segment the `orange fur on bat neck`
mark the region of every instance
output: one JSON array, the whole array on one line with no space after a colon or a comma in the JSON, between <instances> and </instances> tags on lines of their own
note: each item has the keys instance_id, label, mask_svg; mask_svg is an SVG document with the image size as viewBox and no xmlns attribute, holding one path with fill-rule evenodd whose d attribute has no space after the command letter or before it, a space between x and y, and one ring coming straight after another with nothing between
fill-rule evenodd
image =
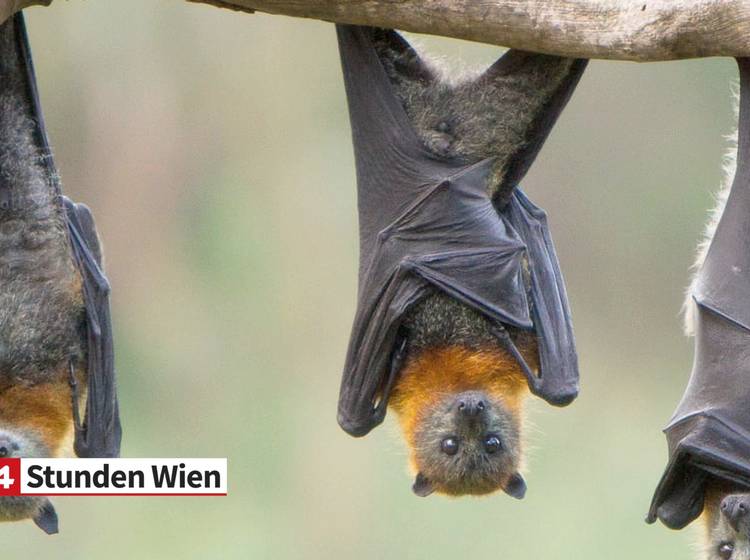
<instances>
[{"instance_id":1,"label":"orange fur on bat neck","mask_svg":"<svg viewBox=\"0 0 750 560\"><path fill-rule=\"evenodd\" d=\"M34 433L49 450L52 457L58 455L72 427L71 393L66 373L62 372L54 381L30 385L16 384L0 391L0 429L6 428L14 431Z\"/></svg>"}]
</instances>

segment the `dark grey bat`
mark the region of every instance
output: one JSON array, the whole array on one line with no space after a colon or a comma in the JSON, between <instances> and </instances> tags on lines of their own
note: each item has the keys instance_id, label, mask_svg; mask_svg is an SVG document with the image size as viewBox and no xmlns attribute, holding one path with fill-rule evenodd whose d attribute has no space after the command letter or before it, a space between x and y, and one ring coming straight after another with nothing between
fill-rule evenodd
<instances>
[{"instance_id":1,"label":"dark grey bat","mask_svg":"<svg viewBox=\"0 0 750 560\"><path fill-rule=\"evenodd\" d=\"M374 39L388 42L394 50L404 51L414 65L406 70L415 81L429 82L430 74L399 34L389 30L339 25L337 31L350 114L357 173L360 237L359 297L341 385L338 422L351 435L363 436L383 420L390 395L396 381L405 344L404 319L410 309L436 290L449 296L494 322L497 341L521 363L531 391L554 405L567 405L578 393L577 359L566 293L544 213L515 187L529 168L574 89L586 65L586 60L574 60L564 78L531 120L522 124L521 138L502 154L503 178L496 197L487 192L488 181L500 157L475 159L441 155L421 141L397 96L375 48ZM486 73L490 75L541 74L551 66L551 57L510 50ZM506 327L535 333L539 344L539 368L537 372L523 359Z\"/></svg>"},{"instance_id":2,"label":"dark grey bat","mask_svg":"<svg viewBox=\"0 0 750 560\"><path fill-rule=\"evenodd\" d=\"M17 416L7 417L7 409L17 409L22 396L46 384L64 392L65 417L72 418L75 433L74 450L81 457L119 457L121 433L115 382L112 333L109 305L109 284L103 272L101 250L92 215L86 206L74 203L63 196L46 134L23 16L19 12L0 26L0 398L5 399L5 410L0 410L0 457L46 457L51 453L51 436L42 428L30 430ZM57 519L51 502L37 498L0 498L0 519L31 517L48 533L57 532ZM78 386L77 378L86 379L86 404L83 421L79 417L79 399L84 397ZM38 418L46 413L28 409L28 417Z\"/></svg>"},{"instance_id":3,"label":"dark grey bat","mask_svg":"<svg viewBox=\"0 0 750 560\"><path fill-rule=\"evenodd\" d=\"M669 450L669 462L654 495L647 519L652 524L657 518L670 528L681 529L700 515L704 507L704 496L707 485L713 479L750 489L750 59L738 59L741 85L738 135L737 167L729 196L692 292L695 308L695 355L693 369L685 394L665 431Z\"/></svg>"}]
</instances>

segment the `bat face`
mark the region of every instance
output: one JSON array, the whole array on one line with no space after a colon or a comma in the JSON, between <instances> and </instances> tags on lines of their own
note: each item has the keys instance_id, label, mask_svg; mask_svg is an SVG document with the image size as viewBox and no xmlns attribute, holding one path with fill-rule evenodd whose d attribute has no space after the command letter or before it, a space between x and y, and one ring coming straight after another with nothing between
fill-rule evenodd
<instances>
[{"instance_id":1,"label":"bat face","mask_svg":"<svg viewBox=\"0 0 750 560\"><path fill-rule=\"evenodd\" d=\"M522 498L525 492L525 484L519 472L523 457L523 438L522 430L523 402L528 393L526 381L515 359L499 348L483 344L479 346L431 344L419 350L407 359L390 403L399 418L405 439L410 448L412 468L418 473L413 489L418 496L426 496L434 492L455 496L488 494L501 489L513 497ZM417 328L412 345L436 341L428 332ZM440 332L459 333L465 326L460 323L441 324ZM469 331L472 339L476 338L477 327ZM524 349L532 353L536 350L533 344ZM417 319L411 326L416 327L422 323ZM460 318L460 313L453 313L453 319Z\"/></svg>"},{"instance_id":2,"label":"bat face","mask_svg":"<svg viewBox=\"0 0 750 560\"><path fill-rule=\"evenodd\" d=\"M30 431L19 431L6 427L0 427L0 458L27 457L50 457L50 450L41 439L37 437ZM37 517L47 501L44 497L1 497L0 502L0 521L15 521Z\"/></svg>"},{"instance_id":3,"label":"bat face","mask_svg":"<svg viewBox=\"0 0 750 560\"><path fill-rule=\"evenodd\" d=\"M3 386L0 390L0 458L42 458L59 456L72 441L73 423L70 388L64 372L46 372L44 376L52 376L52 381L27 385L18 383ZM0 521L18 521L31 518L45 533L52 534L58 531L57 515L51 502L46 497L1 497L0 502Z\"/></svg>"},{"instance_id":4,"label":"bat face","mask_svg":"<svg viewBox=\"0 0 750 560\"><path fill-rule=\"evenodd\" d=\"M706 550L705 559L710 560L750 560L750 493L714 493L706 505L705 523L706 527Z\"/></svg>"},{"instance_id":5,"label":"bat face","mask_svg":"<svg viewBox=\"0 0 750 560\"><path fill-rule=\"evenodd\" d=\"M523 497L525 486L517 473L519 458L519 429L515 418L502 402L481 391L467 391L441 400L424 412L423 418L419 421L414 440L415 462L419 472L419 480L414 489L418 495L427 495L427 490L452 495L477 494L487 494L503 488L516 497Z\"/></svg>"}]
</instances>

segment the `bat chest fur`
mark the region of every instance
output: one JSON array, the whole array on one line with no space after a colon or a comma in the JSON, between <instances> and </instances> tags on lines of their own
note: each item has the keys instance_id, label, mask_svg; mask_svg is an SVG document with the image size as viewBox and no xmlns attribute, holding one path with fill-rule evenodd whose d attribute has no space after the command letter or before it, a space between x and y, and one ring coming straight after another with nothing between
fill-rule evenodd
<instances>
[{"instance_id":1,"label":"bat chest fur","mask_svg":"<svg viewBox=\"0 0 750 560\"><path fill-rule=\"evenodd\" d=\"M419 302L408 314L405 319L405 323L408 333L409 352L419 351L427 348L451 345L458 345L470 348L477 349L488 346L498 346L498 340L491 330L492 326L486 318L474 310L445 294L436 292Z\"/></svg>"},{"instance_id":2,"label":"bat chest fur","mask_svg":"<svg viewBox=\"0 0 750 560\"><path fill-rule=\"evenodd\" d=\"M33 121L26 115L13 87L2 91L0 84L0 378L22 378L26 381L42 381L64 360L81 354L81 326L83 318L80 278L71 259L70 247L55 178L50 176L33 141Z\"/></svg>"},{"instance_id":3,"label":"bat chest fur","mask_svg":"<svg viewBox=\"0 0 750 560\"><path fill-rule=\"evenodd\" d=\"M70 257L67 237L58 220L51 216L45 216L46 210L24 213L16 212L11 217L0 213L0 376L21 377L27 381L41 381L65 359L81 356L83 312L80 280Z\"/></svg>"},{"instance_id":4,"label":"bat chest fur","mask_svg":"<svg viewBox=\"0 0 750 560\"><path fill-rule=\"evenodd\" d=\"M51 156L40 151L34 138L35 122L25 102L26 93L14 57L0 58L0 75L9 77L0 84L0 381L22 379L26 382L45 381L64 360L81 355L83 312L80 277L72 261L70 247L57 180L45 164L45 158ZM6 31L0 42L12 41L12 34ZM6 44L3 53L15 53Z\"/></svg>"}]
</instances>

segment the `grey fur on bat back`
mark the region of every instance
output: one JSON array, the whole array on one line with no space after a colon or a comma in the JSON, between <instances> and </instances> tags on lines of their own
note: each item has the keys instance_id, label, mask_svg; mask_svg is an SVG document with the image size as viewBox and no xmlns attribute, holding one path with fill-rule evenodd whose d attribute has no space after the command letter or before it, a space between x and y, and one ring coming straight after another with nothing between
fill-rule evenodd
<instances>
[{"instance_id":1,"label":"grey fur on bat back","mask_svg":"<svg viewBox=\"0 0 750 560\"><path fill-rule=\"evenodd\" d=\"M0 384L19 379L29 382L43 381L58 367L72 357L80 361L84 356L84 311L80 295L80 279L72 260L57 177L49 173L43 159L51 156L38 150L34 139L35 122L29 113L23 73L14 47L14 25L3 25L0 29L0 104Z\"/></svg>"},{"instance_id":2,"label":"grey fur on bat back","mask_svg":"<svg viewBox=\"0 0 750 560\"><path fill-rule=\"evenodd\" d=\"M487 187L489 193L502 207L518 181L505 184L512 159L535 139L534 129L544 108L559 91L561 84L570 78L572 66L582 63L577 59L527 53L525 60L509 68L496 64L483 74L468 72L450 75L435 62L416 53L412 48L392 42L388 33L375 33L373 42L385 70L415 130L427 148L438 156L476 162L492 157L496 159Z\"/></svg>"}]
</instances>

